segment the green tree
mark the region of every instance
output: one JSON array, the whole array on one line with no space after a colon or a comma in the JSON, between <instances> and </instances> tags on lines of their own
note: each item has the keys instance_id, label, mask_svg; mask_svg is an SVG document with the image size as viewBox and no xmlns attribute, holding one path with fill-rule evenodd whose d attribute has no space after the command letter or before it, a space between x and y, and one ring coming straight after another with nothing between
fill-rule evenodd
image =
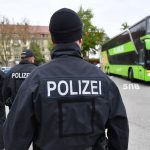
<instances>
[{"instance_id":1,"label":"green tree","mask_svg":"<svg viewBox=\"0 0 150 150\"><path fill-rule=\"evenodd\" d=\"M51 54L53 47L53 45L51 40L49 41L48 42L48 49L50 52Z\"/></svg>"},{"instance_id":2,"label":"green tree","mask_svg":"<svg viewBox=\"0 0 150 150\"><path fill-rule=\"evenodd\" d=\"M78 12L78 14L81 19L83 23L83 35L82 39L83 37L82 53L84 57L86 56L87 52L92 51L97 51L97 47L105 42L108 37L102 28L98 28L92 24L92 19L94 16L91 9L84 10L81 6Z\"/></svg>"},{"instance_id":3,"label":"green tree","mask_svg":"<svg viewBox=\"0 0 150 150\"><path fill-rule=\"evenodd\" d=\"M33 52L35 56L35 62L37 65L43 63L45 61L43 56L42 55L40 51L40 47L37 42L31 42L30 45L30 49L34 51Z\"/></svg>"},{"instance_id":4,"label":"green tree","mask_svg":"<svg viewBox=\"0 0 150 150\"><path fill-rule=\"evenodd\" d=\"M129 28L129 26L127 22L124 22L123 24L122 22L121 29L123 31Z\"/></svg>"}]
</instances>

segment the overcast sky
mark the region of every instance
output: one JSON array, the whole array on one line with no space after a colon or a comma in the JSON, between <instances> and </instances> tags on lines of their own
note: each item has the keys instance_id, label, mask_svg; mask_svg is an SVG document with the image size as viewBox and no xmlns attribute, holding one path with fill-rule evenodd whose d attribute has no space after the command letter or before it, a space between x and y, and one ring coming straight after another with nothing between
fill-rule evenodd
<instances>
[{"instance_id":1,"label":"overcast sky","mask_svg":"<svg viewBox=\"0 0 150 150\"><path fill-rule=\"evenodd\" d=\"M129 25L132 25L138 21L149 15L150 15L150 0L0 0L0 15L3 16L3 15L7 17L11 20L13 18L16 22L20 21L24 18L28 18L30 20L30 24L35 25L48 25L51 15L57 10L64 7L70 8L76 11L78 11L81 5L82 5L83 9L88 9L88 8L92 9L93 15L94 13L93 24L95 25L99 28L103 28L110 38L120 33L121 24L124 22L128 22Z\"/></svg>"}]
</instances>

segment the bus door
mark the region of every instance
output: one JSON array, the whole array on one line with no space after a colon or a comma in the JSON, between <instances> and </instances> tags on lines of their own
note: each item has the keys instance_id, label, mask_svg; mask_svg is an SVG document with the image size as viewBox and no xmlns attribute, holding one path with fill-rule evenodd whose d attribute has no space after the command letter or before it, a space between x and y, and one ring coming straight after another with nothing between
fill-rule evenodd
<instances>
[{"instance_id":1,"label":"bus door","mask_svg":"<svg viewBox=\"0 0 150 150\"><path fill-rule=\"evenodd\" d=\"M139 78L140 80L144 80L145 75L145 71L144 67L145 63L145 58L144 60L145 56L144 49L141 49L139 52L139 65L138 70Z\"/></svg>"}]
</instances>

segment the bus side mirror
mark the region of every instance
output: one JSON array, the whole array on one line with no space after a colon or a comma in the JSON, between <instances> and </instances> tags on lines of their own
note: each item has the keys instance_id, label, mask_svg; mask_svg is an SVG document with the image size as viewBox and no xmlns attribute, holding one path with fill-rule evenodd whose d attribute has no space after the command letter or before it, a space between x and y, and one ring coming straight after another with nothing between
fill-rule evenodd
<instances>
[{"instance_id":1,"label":"bus side mirror","mask_svg":"<svg viewBox=\"0 0 150 150\"><path fill-rule=\"evenodd\" d=\"M150 39L145 39L144 42L146 50L150 50Z\"/></svg>"}]
</instances>

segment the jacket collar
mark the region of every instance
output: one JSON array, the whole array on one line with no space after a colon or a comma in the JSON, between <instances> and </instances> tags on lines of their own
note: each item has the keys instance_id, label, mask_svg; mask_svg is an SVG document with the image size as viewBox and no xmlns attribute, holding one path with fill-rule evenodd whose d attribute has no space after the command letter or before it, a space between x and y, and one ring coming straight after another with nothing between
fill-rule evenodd
<instances>
[{"instance_id":1,"label":"jacket collar","mask_svg":"<svg viewBox=\"0 0 150 150\"><path fill-rule=\"evenodd\" d=\"M21 60L19 64L32 64L27 60Z\"/></svg>"},{"instance_id":2,"label":"jacket collar","mask_svg":"<svg viewBox=\"0 0 150 150\"><path fill-rule=\"evenodd\" d=\"M63 56L67 55L68 56L73 56L77 57L82 58L81 55L81 50L79 46L75 43L65 43L61 44L58 44L54 47L52 51L51 56L52 59Z\"/></svg>"}]
</instances>

